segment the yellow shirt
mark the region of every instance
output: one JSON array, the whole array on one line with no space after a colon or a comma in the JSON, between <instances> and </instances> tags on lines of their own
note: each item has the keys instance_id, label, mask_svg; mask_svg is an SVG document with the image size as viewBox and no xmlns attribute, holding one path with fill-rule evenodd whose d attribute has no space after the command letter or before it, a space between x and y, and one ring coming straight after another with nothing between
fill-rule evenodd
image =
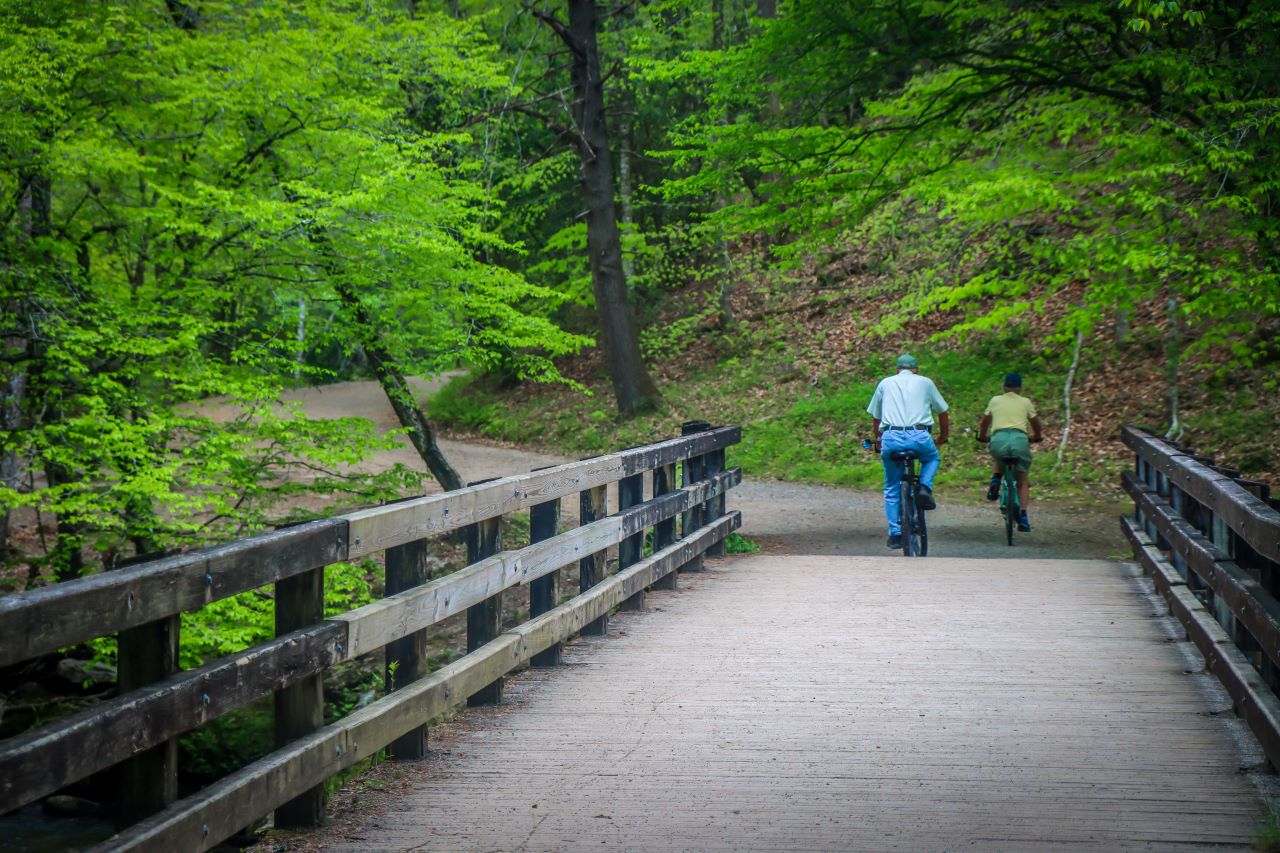
<instances>
[{"instance_id":1,"label":"yellow shirt","mask_svg":"<svg viewBox=\"0 0 1280 853\"><path fill-rule=\"evenodd\" d=\"M1014 392L1006 392L991 399L984 414L992 416L991 433L1004 429L1018 429L1029 435L1031 431L1031 419L1037 417L1037 412L1032 401Z\"/></svg>"}]
</instances>

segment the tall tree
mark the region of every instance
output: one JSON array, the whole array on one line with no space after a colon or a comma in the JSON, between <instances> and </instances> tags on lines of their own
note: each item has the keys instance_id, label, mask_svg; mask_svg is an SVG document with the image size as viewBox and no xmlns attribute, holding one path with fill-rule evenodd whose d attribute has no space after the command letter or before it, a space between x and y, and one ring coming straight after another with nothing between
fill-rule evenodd
<instances>
[{"instance_id":1,"label":"tall tree","mask_svg":"<svg viewBox=\"0 0 1280 853\"><path fill-rule=\"evenodd\" d=\"M568 26L553 14L539 10L532 10L562 41L569 51L573 93L574 135L581 165L582 187L587 216L587 242L600 338L620 417L629 417L659 406L662 398L644 363L639 347L634 310L630 302L623 263L621 237L617 218L613 164L606 121L603 84L597 40L597 8L594 0L568 0Z\"/></svg>"}]
</instances>

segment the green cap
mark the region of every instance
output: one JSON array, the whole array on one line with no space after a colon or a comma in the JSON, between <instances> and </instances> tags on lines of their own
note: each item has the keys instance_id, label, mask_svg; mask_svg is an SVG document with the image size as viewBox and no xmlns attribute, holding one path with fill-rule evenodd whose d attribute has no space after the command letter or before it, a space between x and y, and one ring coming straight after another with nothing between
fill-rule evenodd
<instances>
[{"instance_id":1,"label":"green cap","mask_svg":"<svg viewBox=\"0 0 1280 853\"><path fill-rule=\"evenodd\" d=\"M896 361L896 365L898 369L918 369L918 363L915 357L909 354L901 354Z\"/></svg>"}]
</instances>

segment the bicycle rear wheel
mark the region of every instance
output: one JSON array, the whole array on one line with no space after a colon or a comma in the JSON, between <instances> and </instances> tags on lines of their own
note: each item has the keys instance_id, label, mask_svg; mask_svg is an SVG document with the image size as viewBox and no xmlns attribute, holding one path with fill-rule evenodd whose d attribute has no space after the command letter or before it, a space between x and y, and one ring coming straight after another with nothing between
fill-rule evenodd
<instances>
[{"instance_id":1,"label":"bicycle rear wheel","mask_svg":"<svg viewBox=\"0 0 1280 853\"><path fill-rule=\"evenodd\" d=\"M899 493L899 514L903 556L911 557L916 555L916 546L918 533L915 529L917 512L913 485L909 479L900 480Z\"/></svg>"},{"instance_id":2,"label":"bicycle rear wheel","mask_svg":"<svg viewBox=\"0 0 1280 853\"><path fill-rule=\"evenodd\" d=\"M1018 503L1016 481L1015 477L1005 474L1001 507L1004 511L1007 543L1010 547L1014 544L1014 533L1018 511Z\"/></svg>"},{"instance_id":3,"label":"bicycle rear wheel","mask_svg":"<svg viewBox=\"0 0 1280 853\"><path fill-rule=\"evenodd\" d=\"M914 548L916 556L927 556L928 550L928 545L927 530L925 521L926 515L924 510L917 508L917 513L916 524L913 530L913 534L915 541Z\"/></svg>"}]
</instances>

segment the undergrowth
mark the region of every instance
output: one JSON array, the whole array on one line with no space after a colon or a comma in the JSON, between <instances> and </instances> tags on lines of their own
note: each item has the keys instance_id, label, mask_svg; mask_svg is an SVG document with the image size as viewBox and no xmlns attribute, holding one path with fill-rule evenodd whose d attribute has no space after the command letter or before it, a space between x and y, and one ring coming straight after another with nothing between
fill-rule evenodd
<instances>
[{"instance_id":1,"label":"undergrowth","mask_svg":"<svg viewBox=\"0 0 1280 853\"><path fill-rule=\"evenodd\" d=\"M658 412L619 423L607 409L611 401L607 394L589 395L563 388L546 388L522 395L494 387L478 374L457 377L427 403L431 416L442 426L487 438L574 455L600 453L678 435L683 420L700 419L719 424L741 424L742 442L728 450L728 464L742 467L745 476L878 489L883 474L878 458L861 448L861 439L870 436L870 419L865 410L878 379L890 372L893 353L867 360L860 368L813 384L792 372L784 352L764 348L743 356L732 356L663 388L667 404ZM934 380L951 407L951 443L944 448L938 487L971 488L975 501L989 471L985 448L975 442L976 425L991 395L998 393L1005 370L1021 369L1026 389L1050 424L1059 420L1061 376L1023 361L996 362L954 350L917 350L923 373ZM1039 447L1033 477L1039 497L1118 498L1117 477L1121 462L1078 452L1068 453L1061 464L1055 464L1056 434L1051 432Z\"/></svg>"}]
</instances>

